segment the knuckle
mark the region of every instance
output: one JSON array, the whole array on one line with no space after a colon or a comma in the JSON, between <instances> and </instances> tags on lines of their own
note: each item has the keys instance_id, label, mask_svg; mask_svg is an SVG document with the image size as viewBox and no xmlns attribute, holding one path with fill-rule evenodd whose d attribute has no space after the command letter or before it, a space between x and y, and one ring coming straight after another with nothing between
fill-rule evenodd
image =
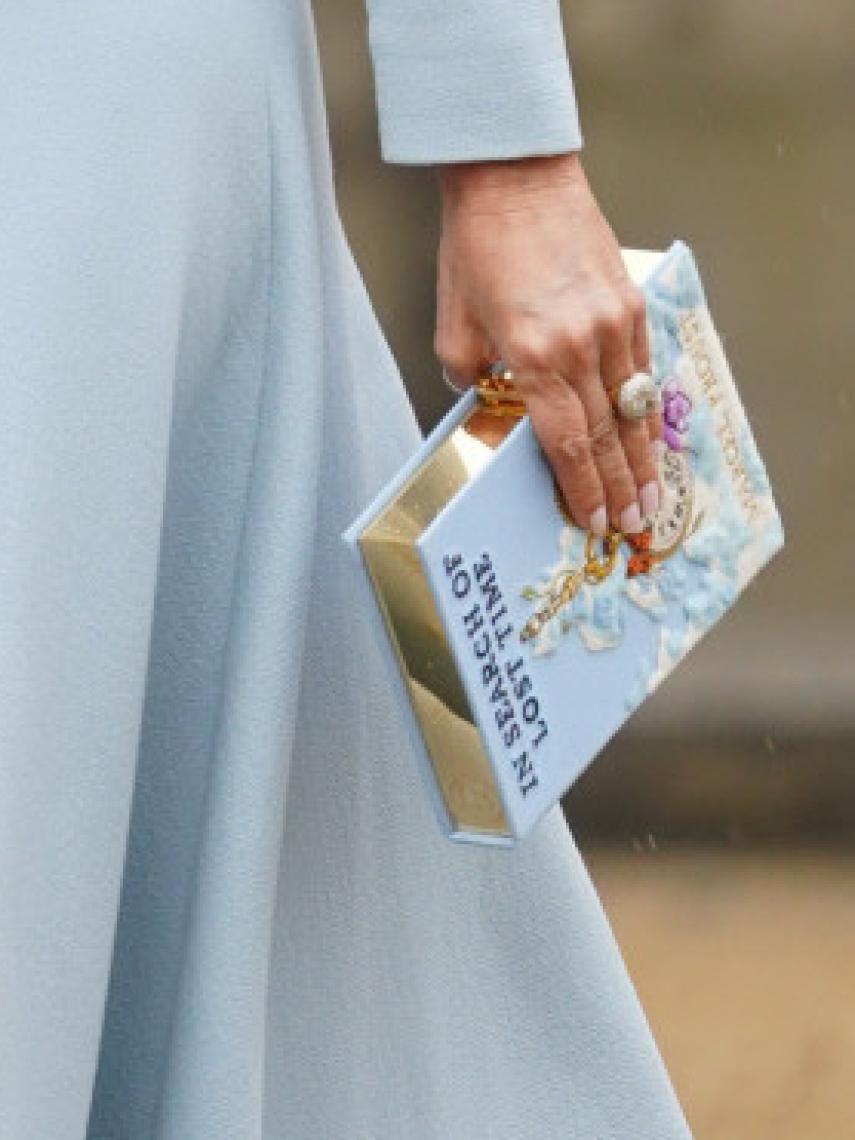
<instances>
[{"instance_id":1,"label":"knuckle","mask_svg":"<svg viewBox=\"0 0 855 1140\"><path fill-rule=\"evenodd\" d=\"M646 301L645 296L642 290L631 281L627 287L625 292L624 303L630 318L633 322L645 316L646 316Z\"/></svg>"},{"instance_id":2,"label":"knuckle","mask_svg":"<svg viewBox=\"0 0 855 1140\"><path fill-rule=\"evenodd\" d=\"M598 316L598 330L602 336L614 339L619 339L625 336L629 329L631 317L628 310L618 298L603 305Z\"/></svg>"},{"instance_id":3,"label":"knuckle","mask_svg":"<svg viewBox=\"0 0 855 1140\"><path fill-rule=\"evenodd\" d=\"M598 358L598 342L596 325L593 320L586 320L576 322L567 329L565 337L566 346L573 361L579 366L588 369L596 366Z\"/></svg>"},{"instance_id":4,"label":"knuckle","mask_svg":"<svg viewBox=\"0 0 855 1140\"><path fill-rule=\"evenodd\" d=\"M620 442L618 425L613 415L608 415L596 424L591 431L591 439L590 444L592 453L596 459L614 453L618 447Z\"/></svg>"},{"instance_id":5,"label":"knuckle","mask_svg":"<svg viewBox=\"0 0 855 1140\"><path fill-rule=\"evenodd\" d=\"M555 450L560 459L569 465L571 472L585 466L592 459L592 442L587 434L579 428L573 428L563 432L558 438L555 446Z\"/></svg>"},{"instance_id":6,"label":"knuckle","mask_svg":"<svg viewBox=\"0 0 855 1140\"><path fill-rule=\"evenodd\" d=\"M509 338L506 345L507 356L515 369L527 373L542 373L551 370L555 355L551 338L542 333L517 333Z\"/></svg>"},{"instance_id":7,"label":"knuckle","mask_svg":"<svg viewBox=\"0 0 855 1140\"><path fill-rule=\"evenodd\" d=\"M435 354L446 369L451 373L459 375L466 375L470 372L471 362L467 355L459 345L442 337L435 337L433 346Z\"/></svg>"}]
</instances>

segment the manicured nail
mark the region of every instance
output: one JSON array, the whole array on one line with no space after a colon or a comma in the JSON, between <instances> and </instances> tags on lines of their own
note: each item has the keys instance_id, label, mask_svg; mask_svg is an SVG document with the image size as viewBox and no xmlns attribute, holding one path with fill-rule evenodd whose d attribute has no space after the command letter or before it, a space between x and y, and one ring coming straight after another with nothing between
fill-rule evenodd
<instances>
[{"instance_id":1,"label":"manicured nail","mask_svg":"<svg viewBox=\"0 0 855 1140\"><path fill-rule=\"evenodd\" d=\"M637 503L632 503L621 512L620 519L620 525L621 529L624 533L633 534L642 531L642 519L640 510Z\"/></svg>"},{"instance_id":2,"label":"manicured nail","mask_svg":"<svg viewBox=\"0 0 855 1140\"><path fill-rule=\"evenodd\" d=\"M645 518L650 518L657 512L659 504L659 487L657 481L651 480L642 486L639 493L641 512Z\"/></svg>"},{"instance_id":3,"label":"manicured nail","mask_svg":"<svg viewBox=\"0 0 855 1140\"><path fill-rule=\"evenodd\" d=\"M605 506L601 505L591 513L589 521L589 529L602 538L607 533L608 525L608 518Z\"/></svg>"}]
</instances>

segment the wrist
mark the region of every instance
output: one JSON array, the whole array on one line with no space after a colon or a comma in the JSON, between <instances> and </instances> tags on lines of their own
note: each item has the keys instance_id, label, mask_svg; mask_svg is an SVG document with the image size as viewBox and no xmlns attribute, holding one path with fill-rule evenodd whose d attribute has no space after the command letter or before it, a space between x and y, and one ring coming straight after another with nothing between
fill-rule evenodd
<instances>
[{"instance_id":1,"label":"wrist","mask_svg":"<svg viewBox=\"0 0 855 1140\"><path fill-rule=\"evenodd\" d=\"M518 193L527 194L553 188L557 185L580 182L584 177L579 152L563 152L558 154L525 156L518 158L442 164L436 167L438 181L443 201L450 204L456 204L470 199L481 200Z\"/></svg>"}]
</instances>

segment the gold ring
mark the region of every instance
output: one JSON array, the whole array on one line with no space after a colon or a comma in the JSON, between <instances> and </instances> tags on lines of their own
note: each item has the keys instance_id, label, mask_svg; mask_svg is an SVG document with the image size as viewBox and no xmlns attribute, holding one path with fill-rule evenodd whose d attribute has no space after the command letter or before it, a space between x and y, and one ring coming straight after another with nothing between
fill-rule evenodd
<instances>
[{"instance_id":1,"label":"gold ring","mask_svg":"<svg viewBox=\"0 0 855 1140\"><path fill-rule=\"evenodd\" d=\"M494 414L520 417L525 415L527 410L524 400L520 396L514 384L514 373L499 363L491 365L487 374L476 379L475 385L482 407Z\"/></svg>"},{"instance_id":2,"label":"gold ring","mask_svg":"<svg viewBox=\"0 0 855 1140\"><path fill-rule=\"evenodd\" d=\"M620 531L610 529L604 537L600 538L589 531L586 538L586 552L584 572L586 580L593 583L601 581L608 577L614 568L623 535ZM601 542L604 549L604 555L599 557L594 547L597 541Z\"/></svg>"},{"instance_id":3,"label":"gold ring","mask_svg":"<svg viewBox=\"0 0 855 1140\"><path fill-rule=\"evenodd\" d=\"M602 437L609 435L613 429L616 421L616 417L610 407L607 415L603 416L588 434L589 440L593 443L598 443Z\"/></svg>"}]
</instances>

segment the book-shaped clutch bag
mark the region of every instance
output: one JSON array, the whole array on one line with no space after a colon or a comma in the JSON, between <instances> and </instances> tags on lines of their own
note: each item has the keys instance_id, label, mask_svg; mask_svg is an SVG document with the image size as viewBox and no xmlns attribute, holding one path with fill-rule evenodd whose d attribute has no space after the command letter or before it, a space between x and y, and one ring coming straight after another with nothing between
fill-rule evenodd
<instances>
[{"instance_id":1,"label":"book-shaped clutch bag","mask_svg":"<svg viewBox=\"0 0 855 1140\"><path fill-rule=\"evenodd\" d=\"M468 390L430 433L409 462L343 534L367 575L383 622L377 621L397 660L402 684L402 714L410 720L429 794L446 835L456 840L513 846L561 797L632 712L731 605L747 584L783 544L783 529L765 472L709 312L694 259L687 245L676 241L664 255L626 251L628 270L645 291L653 370L664 410L665 444L660 461L660 508L641 534L597 537L574 526L527 415L504 423L485 408L475 388Z\"/></svg>"}]
</instances>

